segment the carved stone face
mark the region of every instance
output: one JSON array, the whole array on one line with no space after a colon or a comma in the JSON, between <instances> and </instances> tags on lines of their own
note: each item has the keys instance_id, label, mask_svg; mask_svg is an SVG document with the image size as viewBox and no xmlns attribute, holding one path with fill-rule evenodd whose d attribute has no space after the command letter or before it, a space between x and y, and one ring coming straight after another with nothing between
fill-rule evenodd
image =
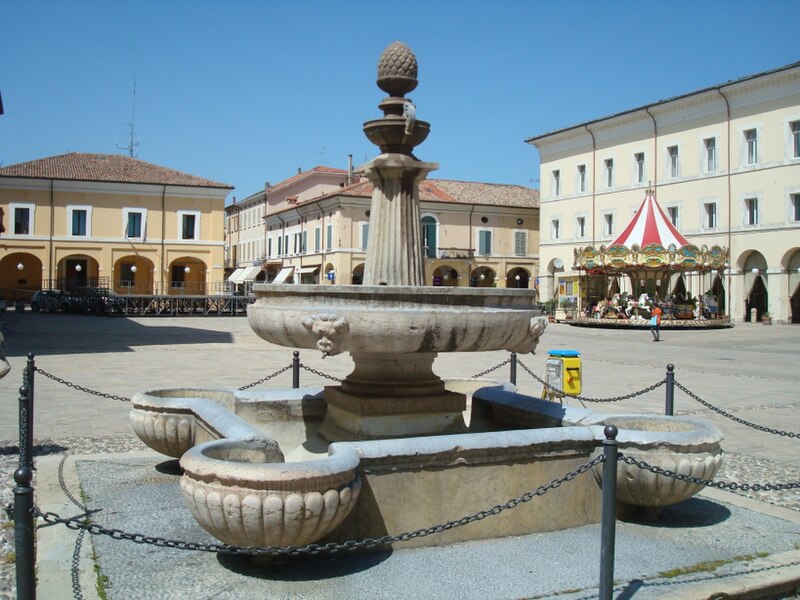
<instances>
[{"instance_id":1,"label":"carved stone face","mask_svg":"<svg viewBox=\"0 0 800 600\"><path fill-rule=\"evenodd\" d=\"M344 346L343 342L349 331L349 323L345 317L332 314L321 314L317 315L308 315L302 318L302 324L309 332L313 336L317 339L316 346L325 356L332 356L340 353L344 350Z\"/></svg>"}]
</instances>

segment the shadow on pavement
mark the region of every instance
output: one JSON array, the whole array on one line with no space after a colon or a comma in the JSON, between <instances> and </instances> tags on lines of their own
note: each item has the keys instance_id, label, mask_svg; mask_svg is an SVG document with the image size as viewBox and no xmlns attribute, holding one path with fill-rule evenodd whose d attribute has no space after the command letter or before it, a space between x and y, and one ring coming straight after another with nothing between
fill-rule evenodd
<instances>
[{"instance_id":1,"label":"shadow on pavement","mask_svg":"<svg viewBox=\"0 0 800 600\"><path fill-rule=\"evenodd\" d=\"M260 579L280 581L310 581L342 577L367 570L389 559L392 554L392 549L364 553L332 556L284 557L257 559L255 563L250 557L218 554L217 558L220 565L237 574Z\"/></svg>"}]
</instances>

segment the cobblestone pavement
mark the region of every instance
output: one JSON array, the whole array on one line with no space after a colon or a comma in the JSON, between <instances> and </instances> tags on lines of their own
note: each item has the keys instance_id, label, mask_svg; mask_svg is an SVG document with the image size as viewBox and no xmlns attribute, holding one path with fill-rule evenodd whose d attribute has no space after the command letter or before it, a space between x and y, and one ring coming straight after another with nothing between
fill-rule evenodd
<instances>
[{"instance_id":1,"label":"cobblestone pavement","mask_svg":"<svg viewBox=\"0 0 800 600\"><path fill-rule=\"evenodd\" d=\"M245 318L208 317L129 319L10 312L0 326L8 345L12 371L0 384L0 481L0 507L11 503L16 454L18 388L28 352L34 352L38 367L66 380L105 393L128 397L138 390L181 385L244 386L291 363L291 350L270 345L251 332ZM519 356L518 383L521 393L539 396L541 387L521 365L542 376L548 348L573 348L582 352L584 396L612 397L647 387L663 378L667 362L676 365L676 379L704 400L745 420L783 431L800 432L800 398L797 391L796 358L800 352L800 327L744 325L725 330L665 332L662 344L649 345L650 332L583 329L556 324L547 329L536 355ZM127 429L127 402L90 395L37 374L35 438L39 453L120 452L145 448ZM676 390L675 414L689 414L712 421L724 431L727 456L718 480L743 483L783 483L800 481L800 447L795 438L768 434L727 420ZM435 370L445 378L470 377L506 360L506 352L440 355ZM0 515L0 600L14 599L13 530L4 510ZM624 402L589 406L600 412L663 412L664 396L663 388ZM302 351L301 362L322 373L340 378L350 371L352 363L346 354L323 360L316 352ZM764 502L800 511L800 490L740 493ZM303 369L300 385L320 386L331 382ZM290 387L291 373L285 373L266 383L265 387ZM507 365L487 376L508 379Z\"/></svg>"}]
</instances>

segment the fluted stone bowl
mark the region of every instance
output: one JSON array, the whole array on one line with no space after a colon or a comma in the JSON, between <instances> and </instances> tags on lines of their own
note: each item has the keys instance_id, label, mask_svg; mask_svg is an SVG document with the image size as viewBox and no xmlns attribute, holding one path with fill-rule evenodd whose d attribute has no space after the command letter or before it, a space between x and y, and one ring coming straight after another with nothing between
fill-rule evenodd
<instances>
[{"instance_id":1,"label":"fluted stone bowl","mask_svg":"<svg viewBox=\"0 0 800 600\"><path fill-rule=\"evenodd\" d=\"M277 462L281 458L257 441L239 440L220 440L206 443L191 449L180 460L184 472L180 484L185 501L196 520L210 534L225 543L238 546L281 547L292 545L300 546L317 541L337 527L353 508L360 492L361 482L356 470L360 461L354 448L342 448L323 459L294 463Z\"/></svg>"},{"instance_id":2,"label":"fluted stone bowl","mask_svg":"<svg viewBox=\"0 0 800 600\"><path fill-rule=\"evenodd\" d=\"M720 444L723 438L722 433L715 425L701 420L684 417L649 415L620 415L604 417L601 425L593 426L598 439L604 439L602 431L605 425L615 425L619 431L617 438L619 451L626 456L672 472L708 481L712 480L721 467L724 457ZM657 507L670 505L686 500L703 489L706 485L682 481L618 461L617 466L617 500L625 504L641 507ZM594 477L602 485L602 464L594 466Z\"/></svg>"},{"instance_id":3,"label":"fluted stone bowl","mask_svg":"<svg viewBox=\"0 0 800 600\"><path fill-rule=\"evenodd\" d=\"M416 146L420 145L430 133L430 124L424 121L416 121L410 134L405 134L405 119L399 116L395 118L387 117L366 122L363 126L363 130L366 136L371 142L379 147L382 153L398 152L407 154Z\"/></svg>"},{"instance_id":4,"label":"fluted stone bowl","mask_svg":"<svg viewBox=\"0 0 800 600\"><path fill-rule=\"evenodd\" d=\"M382 286L353 286L258 284L254 286L256 301L247 308L250 327L263 339L282 346L307 349L317 348L328 356L347 351L357 354L379 353L392 354L485 351L503 349L521 353L532 352L547 322L533 309L534 295L532 290L515 289Z\"/></svg>"}]
</instances>

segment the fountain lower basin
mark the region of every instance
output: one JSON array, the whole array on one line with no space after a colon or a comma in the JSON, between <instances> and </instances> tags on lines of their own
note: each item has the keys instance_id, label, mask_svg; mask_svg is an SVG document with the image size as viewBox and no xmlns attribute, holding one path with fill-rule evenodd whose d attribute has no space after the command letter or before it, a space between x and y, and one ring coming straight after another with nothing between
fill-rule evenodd
<instances>
[{"instance_id":1,"label":"fountain lower basin","mask_svg":"<svg viewBox=\"0 0 800 600\"><path fill-rule=\"evenodd\" d=\"M321 390L315 388L265 392L188 388L139 393L133 397L132 424L145 443L160 451L182 452L182 492L195 518L210 533L228 544L270 546L393 535L447 522L519 496L569 472L599 453L605 424L614 423L619 429L620 451L653 464L711 480L722 463L721 431L703 420L649 415L606 415L517 394L510 384L479 388L472 397L468 434L327 443L319 433L326 408ZM419 538L403 543L410 546L439 545L460 541L555 530L599 522L601 501L599 473L577 477L568 484L547 492L547 500L535 498L530 505L433 536ZM701 487L629 471L621 463L618 478L621 502L636 506L659 506L680 501L698 492ZM146 425L178 418L188 422L183 427ZM194 432L168 444L162 439L180 431Z\"/></svg>"}]
</instances>

